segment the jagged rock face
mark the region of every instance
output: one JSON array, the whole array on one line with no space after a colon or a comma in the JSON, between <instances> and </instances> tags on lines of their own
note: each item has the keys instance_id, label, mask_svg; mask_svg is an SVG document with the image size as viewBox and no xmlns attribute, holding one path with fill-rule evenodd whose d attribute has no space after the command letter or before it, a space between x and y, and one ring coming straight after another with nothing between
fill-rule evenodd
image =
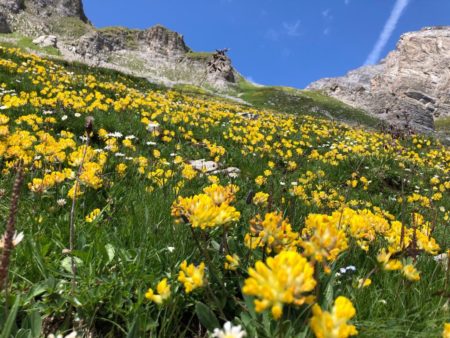
<instances>
[{"instance_id":1,"label":"jagged rock face","mask_svg":"<svg viewBox=\"0 0 450 338\"><path fill-rule=\"evenodd\" d=\"M225 89L236 83L236 72L232 66L231 60L227 59L221 72L208 73L208 58L190 58L188 54L191 50L185 43L183 36L160 25L157 25L145 30L135 30L122 27L109 27L97 29L90 24L83 10L82 0L0 0L0 32L6 32L13 31L33 38L36 45L56 46L64 59L72 61L81 61L93 66L99 66L114 69L147 78L151 81L164 84L169 86L181 83L200 85L206 84L217 89ZM1 16L5 12L5 19Z\"/></svg>"},{"instance_id":2,"label":"jagged rock face","mask_svg":"<svg viewBox=\"0 0 450 338\"><path fill-rule=\"evenodd\" d=\"M88 21L86 16L84 12L83 5L81 0L24 0L24 6L26 10L38 16L45 17L59 16L62 17L73 17L78 18L85 22Z\"/></svg>"},{"instance_id":3,"label":"jagged rock face","mask_svg":"<svg viewBox=\"0 0 450 338\"><path fill-rule=\"evenodd\" d=\"M185 53L189 51L189 49L186 45L183 36L175 32L171 31L164 27L160 25L156 25L146 30L138 32L137 38L143 46L153 50L160 54L172 56L176 55L180 55Z\"/></svg>"},{"instance_id":4,"label":"jagged rock face","mask_svg":"<svg viewBox=\"0 0 450 338\"><path fill-rule=\"evenodd\" d=\"M407 33L402 36L395 51L391 52L380 64L373 66L367 66L348 73L345 77L319 80L306 88L320 90L353 106L364 109L392 123L404 127L407 123L414 129L420 131L434 130L434 119L439 117L450 116L450 27L434 27L415 32Z\"/></svg>"},{"instance_id":5,"label":"jagged rock face","mask_svg":"<svg viewBox=\"0 0 450 338\"><path fill-rule=\"evenodd\" d=\"M0 10L7 12L16 13L18 13L23 7L23 1L21 0L0 0Z\"/></svg>"},{"instance_id":6,"label":"jagged rock face","mask_svg":"<svg viewBox=\"0 0 450 338\"><path fill-rule=\"evenodd\" d=\"M221 66L221 67L220 71L211 71L211 69L208 73L208 81L211 82L220 84L221 86L225 86L227 82L228 83L235 83L236 81L235 71L232 65L231 59L226 56L225 60Z\"/></svg>"},{"instance_id":7,"label":"jagged rock face","mask_svg":"<svg viewBox=\"0 0 450 338\"><path fill-rule=\"evenodd\" d=\"M74 52L85 58L100 58L103 54L108 53L114 50L123 48L123 45L119 42L109 39L105 38L101 33L94 31L81 37L78 42L76 48L75 46Z\"/></svg>"}]
</instances>

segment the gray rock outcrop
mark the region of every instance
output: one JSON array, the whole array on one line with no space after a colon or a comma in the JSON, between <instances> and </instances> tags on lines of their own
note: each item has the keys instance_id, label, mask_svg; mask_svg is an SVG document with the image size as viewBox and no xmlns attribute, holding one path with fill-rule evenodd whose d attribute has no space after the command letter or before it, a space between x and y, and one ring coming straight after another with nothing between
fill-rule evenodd
<instances>
[{"instance_id":1,"label":"gray rock outcrop","mask_svg":"<svg viewBox=\"0 0 450 338\"><path fill-rule=\"evenodd\" d=\"M23 0L23 6L25 10L35 15L42 17L72 17L80 19L84 22L89 22L85 14L83 7L82 0Z\"/></svg>"},{"instance_id":2,"label":"gray rock outcrop","mask_svg":"<svg viewBox=\"0 0 450 338\"><path fill-rule=\"evenodd\" d=\"M183 36L176 32L170 30L160 25L156 25L144 31L138 31L136 38L140 45L150 49L160 54L170 56L179 56L185 54L191 50L186 46Z\"/></svg>"},{"instance_id":3,"label":"gray rock outcrop","mask_svg":"<svg viewBox=\"0 0 450 338\"><path fill-rule=\"evenodd\" d=\"M0 0L0 11L3 13L8 13L8 12L17 14L24 6L24 4L22 0Z\"/></svg>"},{"instance_id":4,"label":"gray rock outcrop","mask_svg":"<svg viewBox=\"0 0 450 338\"><path fill-rule=\"evenodd\" d=\"M0 33L10 33L11 31L7 18L5 14L0 12Z\"/></svg>"},{"instance_id":5,"label":"gray rock outcrop","mask_svg":"<svg viewBox=\"0 0 450 338\"><path fill-rule=\"evenodd\" d=\"M57 37L53 35L43 35L33 40L32 42L37 45L41 47L52 47L56 48L57 46Z\"/></svg>"},{"instance_id":6,"label":"gray rock outcrop","mask_svg":"<svg viewBox=\"0 0 450 338\"><path fill-rule=\"evenodd\" d=\"M345 76L338 78L323 79L309 85L306 89L319 90L352 106L363 109L397 126L411 128L418 131L430 131L434 129L434 118L450 116L450 27L430 27L420 31L403 34L397 45L396 49L377 65L371 66L365 66L350 72Z\"/></svg>"}]
</instances>

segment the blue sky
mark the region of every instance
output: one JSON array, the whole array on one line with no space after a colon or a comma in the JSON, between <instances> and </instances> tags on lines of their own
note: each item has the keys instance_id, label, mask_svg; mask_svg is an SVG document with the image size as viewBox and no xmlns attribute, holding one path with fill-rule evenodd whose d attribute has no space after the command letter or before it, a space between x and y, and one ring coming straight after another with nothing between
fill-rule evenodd
<instances>
[{"instance_id":1,"label":"blue sky","mask_svg":"<svg viewBox=\"0 0 450 338\"><path fill-rule=\"evenodd\" d=\"M95 26L101 27L115 25L144 29L158 23L183 34L188 45L195 51L209 51L218 48L230 48L230 55L236 68L245 76L258 83L273 85L284 85L302 88L311 82L324 77L334 77L384 56L393 49L401 33L435 25L450 25L450 0L125 0L84 0L85 11Z\"/></svg>"}]
</instances>

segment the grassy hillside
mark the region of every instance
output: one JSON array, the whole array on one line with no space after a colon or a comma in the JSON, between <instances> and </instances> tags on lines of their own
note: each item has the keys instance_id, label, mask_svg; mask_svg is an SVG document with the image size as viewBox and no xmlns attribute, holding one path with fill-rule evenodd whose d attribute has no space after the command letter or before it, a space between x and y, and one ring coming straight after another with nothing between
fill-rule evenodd
<instances>
[{"instance_id":1,"label":"grassy hillside","mask_svg":"<svg viewBox=\"0 0 450 338\"><path fill-rule=\"evenodd\" d=\"M147 81L106 70L88 68L79 64L57 63L12 49L0 48L0 216L0 232L4 232L13 201L12 190L19 171L25 172L15 220L16 231L24 236L12 251L6 292L1 292L0 301L9 312L0 314L0 331L4 337L36 337L75 330L82 336L109 337L206 337L228 320L242 327L249 337L319 337L339 329L343 338L358 333L360 337L439 337L449 316L449 272L448 268L450 201L450 150L434 140L419 136L407 140L319 117L332 113L307 112L308 105L321 100L337 114L355 117L345 106L312 93L275 88L242 88L243 97L255 105L251 108L199 93L192 95L151 85ZM215 171L206 163L196 168L190 160L214 161Z\"/></svg>"}]
</instances>

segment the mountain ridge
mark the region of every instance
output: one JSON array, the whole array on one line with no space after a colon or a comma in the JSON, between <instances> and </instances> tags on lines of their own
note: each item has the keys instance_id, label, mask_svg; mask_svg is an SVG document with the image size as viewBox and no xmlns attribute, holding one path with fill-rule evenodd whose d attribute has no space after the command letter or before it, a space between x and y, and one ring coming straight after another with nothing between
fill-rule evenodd
<instances>
[{"instance_id":1,"label":"mountain ridge","mask_svg":"<svg viewBox=\"0 0 450 338\"><path fill-rule=\"evenodd\" d=\"M352 106L366 110L372 114L401 127L427 132L434 130L434 119L450 117L450 26L439 26L437 27L427 27L422 30L403 34L398 43L395 50L391 52L379 64L371 66L364 66L352 71L341 77L321 79L309 85L307 89L321 91Z\"/></svg>"},{"instance_id":2,"label":"mountain ridge","mask_svg":"<svg viewBox=\"0 0 450 338\"><path fill-rule=\"evenodd\" d=\"M135 75L147 77L150 81L170 85L179 83L198 84L202 83L214 89L224 90L235 85L237 80L240 76L234 68L230 59L225 56L225 63L220 72L208 72L209 58L199 57L186 44L182 35L159 24L143 30L115 27L96 28L91 24L84 11L82 0L0 0L0 33L15 33L34 38L40 38L38 42L57 48L63 57L70 61L80 61L92 66L97 66L131 72ZM212 52L207 55L212 56Z\"/></svg>"}]
</instances>

